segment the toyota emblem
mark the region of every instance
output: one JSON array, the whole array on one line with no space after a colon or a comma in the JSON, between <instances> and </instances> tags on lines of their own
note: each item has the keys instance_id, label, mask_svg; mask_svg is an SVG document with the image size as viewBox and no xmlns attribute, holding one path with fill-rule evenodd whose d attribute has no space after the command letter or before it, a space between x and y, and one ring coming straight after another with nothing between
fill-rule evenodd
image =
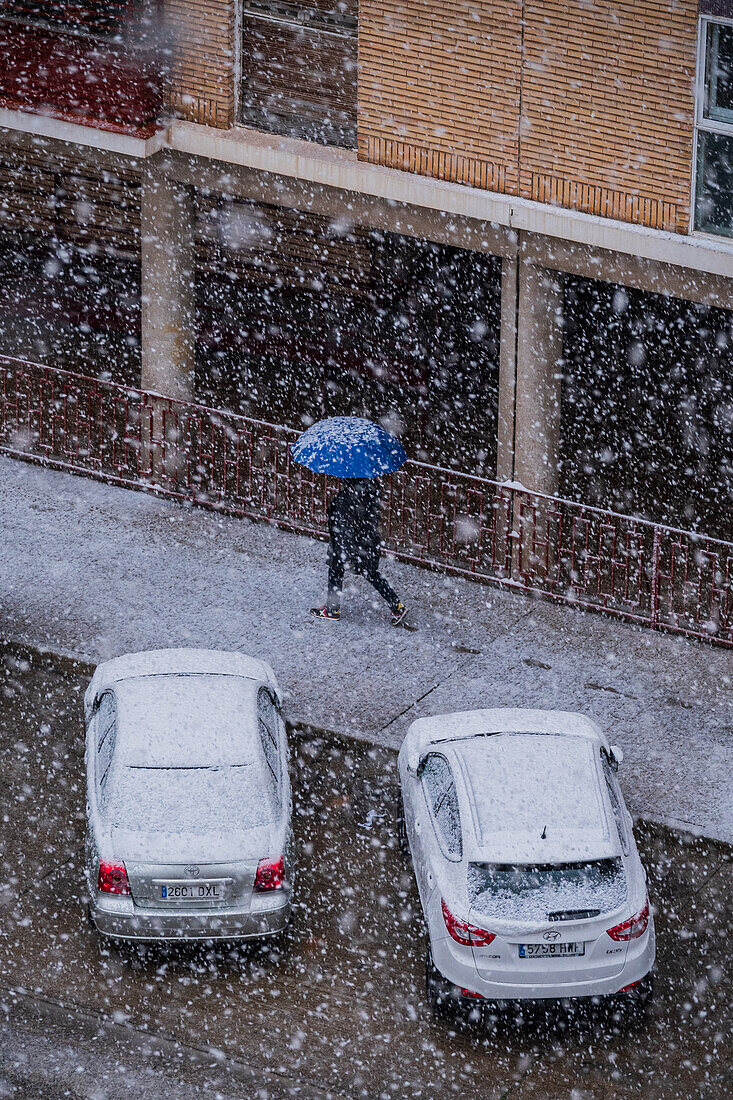
<instances>
[{"instance_id":1,"label":"toyota emblem","mask_svg":"<svg viewBox=\"0 0 733 1100\"><path fill-rule=\"evenodd\" d=\"M200 872L200 868L194 865L190 865L185 868L184 873L191 878L195 878L199 876Z\"/></svg>"},{"instance_id":2,"label":"toyota emblem","mask_svg":"<svg viewBox=\"0 0 733 1100\"><path fill-rule=\"evenodd\" d=\"M543 934L543 939L547 941L555 941L559 939L561 934L557 931L548 931Z\"/></svg>"}]
</instances>

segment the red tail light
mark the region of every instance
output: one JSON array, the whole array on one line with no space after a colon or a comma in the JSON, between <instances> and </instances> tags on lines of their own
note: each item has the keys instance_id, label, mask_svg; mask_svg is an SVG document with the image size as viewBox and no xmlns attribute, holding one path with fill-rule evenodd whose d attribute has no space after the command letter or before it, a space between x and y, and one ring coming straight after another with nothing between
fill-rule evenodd
<instances>
[{"instance_id":1,"label":"red tail light","mask_svg":"<svg viewBox=\"0 0 733 1100\"><path fill-rule=\"evenodd\" d=\"M477 999L485 999L483 995L481 994L462 987L460 990L461 996L468 998Z\"/></svg>"},{"instance_id":2,"label":"red tail light","mask_svg":"<svg viewBox=\"0 0 733 1100\"><path fill-rule=\"evenodd\" d=\"M635 988L641 984L641 979L639 979L622 987L617 991L619 994L627 992Z\"/></svg>"},{"instance_id":3,"label":"red tail light","mask_svg":"<svg viewBox=\"0 0 733 1100\"><path fill-rule=\"evenodd\" d=\"M260 892L272 891L282 889L285 884L285 873L283 856L276 860L266 858L259 861L254 884L254 890Z\"/></svg>"},{"instance_id":4,"label":"red tail light","mask_svg":"<svg viewBox=\"0 0 733 1100\"><path fill-rule=\"evenodd\" d=\"M448 908L445 901L441 899L442 912L446 927L451 937L457 942L465 946L489 946L495 938L495 934L472 925L454 916Z\"/></svg>"},{"instance_id":5,"label":"red tail light","mask_svg":"<svg viewBox=\"0 0 733 1100\"><path fill-rule=\"evenodd\" d=\"M607 930L607 934L615 941L627 941L641 937L646 932L649 922L649 903L648 898L643 908L630 918L616 926Z\"/></svg>"},{"instance_id":6,"label":"red tail light","mask_svg":"<svg viewBox=\"0 0 733 1100\"><path fill-rule=\"evenodd\" d=\"M97 887L100 892L119 895L130 895L130 885L124 863L115 863L100 861Z\"/></svg>"}]
</instances>

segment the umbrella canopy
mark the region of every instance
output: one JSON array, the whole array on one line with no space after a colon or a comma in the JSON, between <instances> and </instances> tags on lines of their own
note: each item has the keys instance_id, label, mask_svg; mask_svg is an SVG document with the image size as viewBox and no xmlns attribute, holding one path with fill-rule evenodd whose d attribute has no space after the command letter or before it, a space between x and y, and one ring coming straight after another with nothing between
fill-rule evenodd
<instances>
[{"instance_id":1,"label":"umbrella canopy","mask_svg":"<svg viewBox=\"0 0 733 1100\"><path fill-rule=\"evenodd\" d=\"M334 417L316 423L306 430L292 447L292 453L295 461L311 470L341 478L373 478L396 470L403 465L407 458L404 448L399 441L382 427L366 419L353 417Z\"/></svg>"}]
</instances>

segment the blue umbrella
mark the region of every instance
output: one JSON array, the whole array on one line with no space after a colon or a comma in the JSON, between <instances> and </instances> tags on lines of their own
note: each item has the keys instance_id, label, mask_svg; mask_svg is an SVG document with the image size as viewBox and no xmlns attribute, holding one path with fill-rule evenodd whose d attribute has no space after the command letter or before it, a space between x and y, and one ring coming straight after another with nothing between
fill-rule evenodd
<instances>
[{"instance_id":1,"label":"blue umbrella","mask_svg":"<svg viewBox=\"0 0 733 1100\"><path fill-rule=\"evenodd\" d=\"M292 447L292 453L295 461L311 470L341 478L372 478L395 471L404 464L407 458L404 448L399 441L382 427L366 419L353 417L334 417L316 423L306 430Z\"/></svg>"}]
</instances>

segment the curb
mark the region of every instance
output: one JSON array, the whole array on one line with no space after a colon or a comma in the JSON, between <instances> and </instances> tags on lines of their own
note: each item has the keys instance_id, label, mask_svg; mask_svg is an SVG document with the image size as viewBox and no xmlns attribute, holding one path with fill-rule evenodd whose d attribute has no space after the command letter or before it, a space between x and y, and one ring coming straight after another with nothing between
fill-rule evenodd
<instances>
[{"instance_id":1,"label":"curb","mask_svg":"<svg viewBox=\"0 0 733 1100\"><path fill-rule=\"evenodd\" d=\"M0 635L0 655L9 654L38 667L53 671L61 670L68 674L92 677L97 664L80 654L56 650ZM365 736L318 727L304 721L286 719L288 730L295 740L303 741L323 739L347 749L359 747L362 751L374 750L396 759L399 749L381 744ZM650 815L635 818L634 825L646 829L662 828L677 836L681 845L701 841L718 847L733 859L733 843L714 835L708 835L701 826L671 818Z\"/></svg>"}]
</instances>

